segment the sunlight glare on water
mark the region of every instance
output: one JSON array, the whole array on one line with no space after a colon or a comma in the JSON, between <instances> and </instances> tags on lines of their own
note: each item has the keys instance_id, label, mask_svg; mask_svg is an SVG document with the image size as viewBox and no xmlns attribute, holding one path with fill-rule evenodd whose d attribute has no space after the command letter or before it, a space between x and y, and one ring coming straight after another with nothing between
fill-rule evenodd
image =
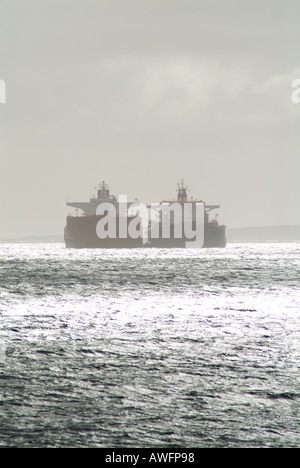
<instances>
[{"instance_id":1,"label":"sunlight glare on water","mask_svg":"<svg viewBox=\"0 0 300 468\"><path fill-rule=\"evenodd\" d=\"M300 386L299 375L300 339L300 244L229 244L225 249L175 250L67 250L60 244L2 244L0 252L0 323L0 447L169 447L297 447L300 441Z\"/></svg>"}]
</instances>

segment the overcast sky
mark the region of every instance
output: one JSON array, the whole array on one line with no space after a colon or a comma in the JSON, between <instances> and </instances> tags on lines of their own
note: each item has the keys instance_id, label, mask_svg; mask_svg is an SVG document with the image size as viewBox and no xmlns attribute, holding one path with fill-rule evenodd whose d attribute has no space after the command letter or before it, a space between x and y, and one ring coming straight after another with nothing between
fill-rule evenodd
<instances>
[{"instance_id":1,"label":"overcast sky","mask_svg":"<svg viewBox=\"0 0 300 468\"><path fill-rule=\"evenodd\" d=\"M291 101L291 82L300 76L300 0L0 0L0 78L6 82L6 104L0 104L0 237L51 234L62 234L69 208L65 206L66 198L73 201L89 200L96 186L103 180L108 182L113 193L152 202L176 196L176 185L183 177L190 190L190 196L221 205L219 220L231 227L300 224L300 105Z\"/></svg>"}]
</instances>

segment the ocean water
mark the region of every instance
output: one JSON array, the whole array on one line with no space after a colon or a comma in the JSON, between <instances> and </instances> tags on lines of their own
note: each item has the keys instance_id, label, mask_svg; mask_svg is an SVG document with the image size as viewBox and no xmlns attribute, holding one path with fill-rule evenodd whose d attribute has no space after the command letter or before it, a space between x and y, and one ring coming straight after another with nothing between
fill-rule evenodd
<instances>
[{"instance_id":1,"label":"ocean water","mask_svg":"<svg viewBox=\"0 0 300 468\"><path fill-rule=\"evenodd\" d=\"M180 250L68 250L61 244L0 244L0 447L300 447L300 248L299 244L230 244L224 249Z\"/></svg>"}]
</instances>

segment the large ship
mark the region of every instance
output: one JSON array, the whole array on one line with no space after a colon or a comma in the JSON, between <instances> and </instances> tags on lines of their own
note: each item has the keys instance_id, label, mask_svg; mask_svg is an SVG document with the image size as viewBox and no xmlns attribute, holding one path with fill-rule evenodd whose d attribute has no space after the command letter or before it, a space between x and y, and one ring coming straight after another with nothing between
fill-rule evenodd
<instances>
[{"instance_id":1,"label":"large ship","mask_svg":"<svg viewBox=\"0 0 300 468\"><path fill-rule=\"evenodd\" d=\"M177 200L165 200L159 203L148 205L142 204L136 200L130 202L123 196L118 199L110 193L108 185L103 181L97 189L97 195L88 202L66 202L68 206L76 209L76 216L69 214L64 232L65 244L67 248L164 248L215 247L226 247L226 226L219 224L217 217L211 220L210 211L220 208L220 205L207 205L201 200L188 200L187 189L182 181L178 186L177 195ZM184 224L186 217L182 215L189 210L190 216L190 231L195 237L187 236ZM195 242L199 225L202 231L200 244ZM203 216L199 224L197 219L198 207ZM179 220L173 215L179 212ZM165 231L166 219L169 223Z\"/></svg>"}]
</instances>

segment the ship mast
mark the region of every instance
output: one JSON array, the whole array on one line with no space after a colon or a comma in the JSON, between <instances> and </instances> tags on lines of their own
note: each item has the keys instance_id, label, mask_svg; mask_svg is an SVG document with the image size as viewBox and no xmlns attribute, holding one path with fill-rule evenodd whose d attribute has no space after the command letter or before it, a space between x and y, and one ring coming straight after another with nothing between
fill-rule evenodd
<instances>
[{"instance_id":1,"label":"ship mast","mask_svg":"<svg viewBox=\"0 0 300 468\"><path fill-rule=\"evenodd\" d=\"M182 202L186 202L187 200L187 191L188 187L186 187L185 188L183 179L182 178L181 185L178 182L178 190L177 201Z\"/></svg>"}]
</instances>

